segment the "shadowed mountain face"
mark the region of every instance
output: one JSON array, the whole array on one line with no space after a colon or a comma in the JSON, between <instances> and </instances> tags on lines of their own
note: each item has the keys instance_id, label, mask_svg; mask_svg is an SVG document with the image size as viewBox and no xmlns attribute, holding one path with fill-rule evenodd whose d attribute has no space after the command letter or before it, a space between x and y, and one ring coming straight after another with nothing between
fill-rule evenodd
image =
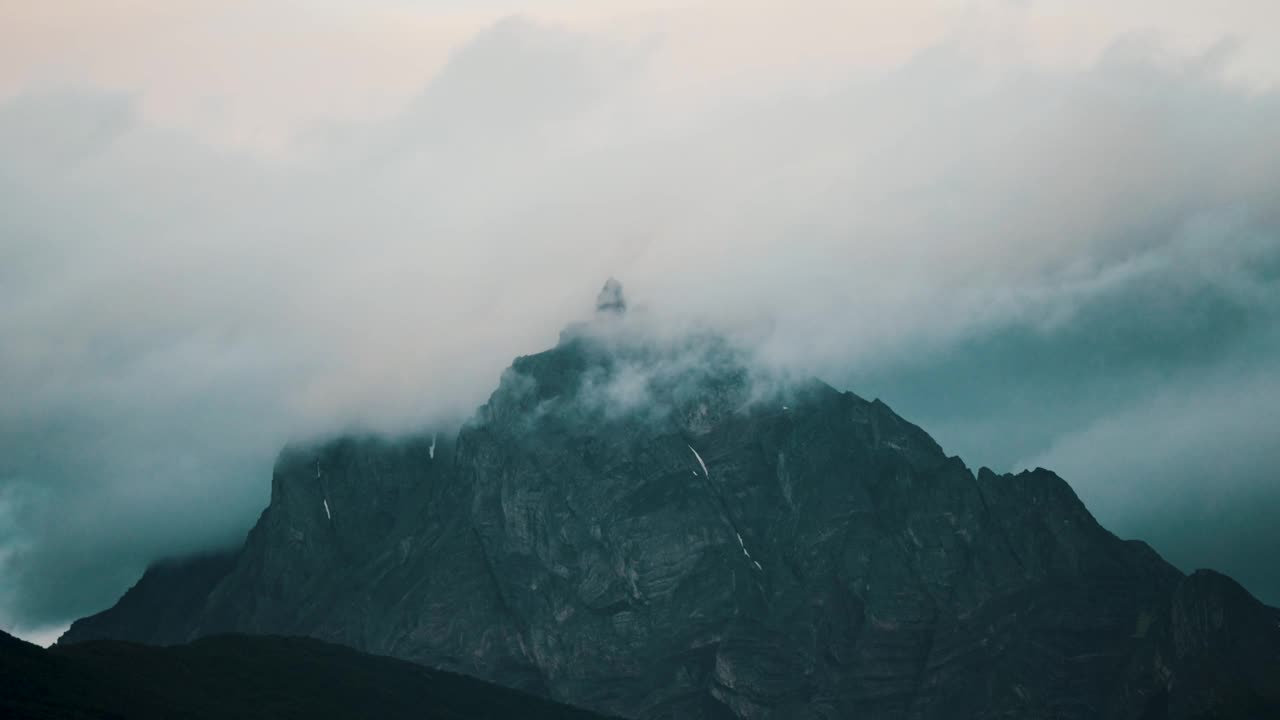
<instances>
[{"instance_id":1,"label":"shadowed mountain face","mask_svg":"<svg viewBox=\"0 0 1280 720\"><path fill-rule=\"evenodd\" d=\"M554 720L604 720L602 716L564 706L469 678L435 671L396 659L368 655L340 646L303 638L224 636L203 639L189 645L160 648L115 641L100 641L45 650L0 633L0 717L49 720L185 718L190 720L236 718L349 718L468 720L504 720L515 717Z\"/></svg>"},{"instance_id":2,"label":"shadowed mountain face","mask_svg":"<svg viewBox=\"0 0 1280 720\"><path fill-rule=\"evenodd\" d=\"M487 404L460 431L389 441L353 438L283 451L274 472L271 503L238 553L152 569L114 608L75 623L60 644L107 637L170 644L224 631L305 635L467 674L610 714L641 718L1142 718L1273 717L1280 709L1280 618L1227 578L1205 571L1186 578L1143 543L1119 540L1097 524L1066 483L1046 469L1009 476L970 470L886 406L814 381L784 381L757 373L743 356L714 335L639 340L616 287L592 324L568 329L555 349L515 360Z\"/></svg>"}]
</instances>

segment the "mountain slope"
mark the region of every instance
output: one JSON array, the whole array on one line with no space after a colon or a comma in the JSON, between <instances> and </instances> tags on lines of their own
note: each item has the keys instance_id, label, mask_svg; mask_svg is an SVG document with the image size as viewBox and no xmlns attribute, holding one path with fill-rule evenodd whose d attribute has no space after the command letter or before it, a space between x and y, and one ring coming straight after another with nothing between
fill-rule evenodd
<instances>
[{"instance_id":1,"label":"mountain slope","mask_svg":"<svg viewBox=\"0 0 1280 720\"><path fill-rule=\"evenodd\" d=\"M442 720L503 720L514 717L566 720L589 720L600 716L464 677L435 671L404 661L363 654L343 647L303 638L232 636L209 637L188 645L160 648L115 641L97 641L47 651L0 633L0 717L29 719L128 718L135 720L182 717L194 720L232 718L432 718Z\"/></svg>"},{"instance_id":2,"label":"mountain slope","mask_svg":"<svg viewBox=\"0 0 1280 720\"><path fill-rule=\"evenodd\" d=\"M126 611L145 593L131 590L116 608L74 624L61 643L104 637L174 643L225 631L308 635L467 674L626 717L723 718L1188 718L1280 710L1280 635L1276 614L1223 577L1204 572L1187 579L1142 543L1122 541L1100 527L1064 481L1045 469L1015 475L975 474L883 404L812 381L789 381L755 371L749 359L713 334L655 337L628 318L619 292L606 298L594 323L568 329L554 349L515 360L486 405L463 429L393 442L351 438L283 452L273 474L271 503L235 558L182 622L154 622ZM138 584L147 594L165 592L159 570Z\"/></svg>"}]
</instances>

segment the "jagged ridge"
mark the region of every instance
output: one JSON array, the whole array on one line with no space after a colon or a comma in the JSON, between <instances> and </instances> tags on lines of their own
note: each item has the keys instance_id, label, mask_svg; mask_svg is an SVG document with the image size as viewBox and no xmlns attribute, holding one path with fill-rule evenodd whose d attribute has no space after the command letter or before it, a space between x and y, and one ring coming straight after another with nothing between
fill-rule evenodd
<instances>
[{"instance_id":1,"label":"jagged ridge","mask_svg":"<svg viewBox=\"0 0 1280 720\"><path fill-rule=\"evenodd\" d=\"M302 634L476 676L600 711L629 717L1116 718L1213 717L1215 712L1273 712L1280 707L1277 615L1222 576L1203 573L1185 578L1142 543L1121 541L1100 527L1064 481L1045 469L1010 476L970 470L886 406L814 381L794 383L758 376L741 354L710 333L657 344L628 335L620 289L594 324L569 329L555 349L516 360L475 420L454 433L431 433L397 442L346 438L319 447L286 449L274 468L272 502L233 561L182 621L153 622L126 610L142 592L163 594L161 572L151 573L113 609L75 624L61 642L105 637L173 643L225 631ZM1228 676L1214 668L1238 666L1249 671Z\"/></svg>"}]
</instances>

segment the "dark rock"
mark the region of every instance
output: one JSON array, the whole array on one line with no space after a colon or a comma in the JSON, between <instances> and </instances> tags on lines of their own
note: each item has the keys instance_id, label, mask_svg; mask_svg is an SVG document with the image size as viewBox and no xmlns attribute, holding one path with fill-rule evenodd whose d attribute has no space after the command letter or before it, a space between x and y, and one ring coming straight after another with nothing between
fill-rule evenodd
<instances>
[{"instance_id":1,"label":"dark rock","mask_svg":"<svg viewBox=\"0 0 1280 720\"><path fill-rule=\"evenodd\" d=\"M354 718L460 720L495 720L514 718L557 720L604 720L603 716L571 708L470 678L432 670L405 661L359 653L351 649L304 638L229 635L206 638L187 645L160 648L116 641L97 641L45 650L0 633L0 717L19 719L154 719L293 718L310 720Z\"/></svg>"},{"instance_id":2,"label":"dark rock","mask_svg":"<svg viewBox=\"0 0 1280 720\"><path fill-rule=\"evenodd\" d=\"M605 283L597 297L596 306L597 312L604 312L623 313L626 309L626 303L623 296L622 286L620 282L611 277Z\"/></svg>"},{"instance_id":3,"label":"dark rock","mask_svg":"<svg viewBox=\"0 0 1280 720\"><path fill-rule=\"evenodd\" d=\"M239 555L235 550L222 553L163 561L148 568L142 577L110 611L79 620L75 623L76 633L91 638L125 638L138 643L163 644L188 634L192 619L202 610L211 590L233 567Z\"/></svg>"},{"instance_id":4,"label":"dark rock","mask_svg":"<svg viewBox=\"0 0 1280 720\"><path fill-rule=\"evenodd\" d=\"M1010 476L970 470L886 406L814 381L786 382L754 372L751 363L714 334L653 343L586 325L566 332L557 348L516 360L476 419L457 432L391 442L349 439L283 452L274 471L272 501L233 563L198 603L183 602L185 622L154 622L129 610L134 593L159 593L160 576L132 591L115 608L74 624L61 643L104 637L172 643L226 631L307 635L486 679L603 712L643 718L1213 718L1220 709L1278 713L1276 614L1220 576L1184 576L1144 545L1120 540L1099 526L1065 481L1045 469ZM602 302L601 310L622 309L620 286Z\"/></svg>"}]
</instances>

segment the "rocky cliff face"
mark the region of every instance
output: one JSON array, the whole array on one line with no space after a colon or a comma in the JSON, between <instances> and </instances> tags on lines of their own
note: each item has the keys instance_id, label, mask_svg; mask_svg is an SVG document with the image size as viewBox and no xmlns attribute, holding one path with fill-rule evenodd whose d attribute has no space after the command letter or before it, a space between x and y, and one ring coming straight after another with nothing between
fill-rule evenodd
<instances>
[{"instance_id":1,"label":"rocky cliff face","mask_svg":"<svg viewBox=\"0 0 1280 720\"><path fill-rule=\"evenodd\" d=\"M462 429L395 441L350 438L282 453L274 472L270 505L238 554L186 573L168 567L150 572L115 608L76 623L60 642L105 637L171 643L225 631L306 635L469 674L606 713L642 718L1185 718L1280 712L1280 617L1226 578L1206 572L1186 578L1142 543L1120 540L1098 525L1065 482L1045 469L1010 476L971 470L886 406L814 381L786 382L756 374L740 354L713 335L639 341L628 325L619 287L595 323L569 329L554 349L515 360L487 404ZM175 610L161 616L136 610L171 594Z\"/></svg>"}]
</instances>

